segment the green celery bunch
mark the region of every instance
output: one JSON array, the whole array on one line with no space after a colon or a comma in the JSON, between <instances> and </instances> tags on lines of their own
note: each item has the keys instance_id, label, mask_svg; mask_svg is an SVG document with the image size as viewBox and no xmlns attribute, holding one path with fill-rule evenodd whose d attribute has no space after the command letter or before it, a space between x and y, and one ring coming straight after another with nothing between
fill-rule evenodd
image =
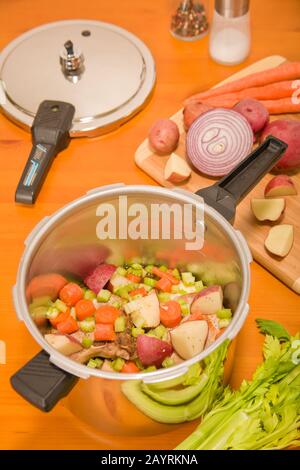
<instances>
[{"instance_id":1,"label":"green celery bunch","mask_svg":"<svg viewBox=\"0 0 300 470\"><path fill-rule=\"evenodd\" d=\"M251 381L243 381L239 389L235 392L228 386L224 391L223 395L206 415L195 431L176 448L182 450L256 450L279 449L300 444L300 347L299 334L292 338L281 325L271 321L258 319L257 323L262 333L266 334L263 350L264 361L257 369Z\"/></svg>"}]
</instances>

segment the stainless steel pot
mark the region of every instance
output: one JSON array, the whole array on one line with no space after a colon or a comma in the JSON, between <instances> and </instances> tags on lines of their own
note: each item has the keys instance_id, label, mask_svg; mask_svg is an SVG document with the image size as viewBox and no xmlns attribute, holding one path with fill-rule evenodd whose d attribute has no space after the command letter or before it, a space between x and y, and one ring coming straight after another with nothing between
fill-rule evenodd
<instances>
[{"instance_id":1,"label":"stainless steel pot","mask_svg":"<svg viewBox=\"0 0 300 470\"><path fill-rule=\"evenodd\" d=\"M121 393L120 383L125 380L139 379L147 383L163 381L184 374L190 365L205 358L226 339L233 340L241 329L249 310L248 299L250 284L250 270L251 254L243 235L230 224L234 216L236 203L245 196L255 184L276 162L286 148L285 144L277 139L270 137L226 177L212 186L193 194L181 189L165 189L158 187L116 184L95 189L42 220L26 239L24 252L20 262L16 284L13 289L13 299L18 318L23 321L32 335L44 350L12 377L12 386L26 399L44 411L49 411L60 398L68 393L80 377L80 381L70 396L71 407L78 416L102 430L119 434L156 434L169 428L145 417L129 403ZM179 264L193 263L196 270L204 261L216 267L219 272L217 282L224 286L230 282L235 282L239 287L239 298L231 324L215 342L194 358L167 369L161 369L151 373L123 374L92 369L77 363L53 349L44 338L29 315L26 294L26 288L30 280L38 274L50 272L67 272L76 275L81 275L109 253L108 261L115 261L115 256L128 258L133 249L138 256L162 258L169 253L176 256ZM203 249L199 252L186 251L185 240L113 240L99 241L96 235L97 217L96 212L99 204L109 203L117 208L118 197L126 194L129 203L142 202L147 205L155 202L170 205L175 202L181 205L188 203L200 208L204 198L205 238ZM212 245L216 249L208 250Z\"/></svg>"}]
</instances>

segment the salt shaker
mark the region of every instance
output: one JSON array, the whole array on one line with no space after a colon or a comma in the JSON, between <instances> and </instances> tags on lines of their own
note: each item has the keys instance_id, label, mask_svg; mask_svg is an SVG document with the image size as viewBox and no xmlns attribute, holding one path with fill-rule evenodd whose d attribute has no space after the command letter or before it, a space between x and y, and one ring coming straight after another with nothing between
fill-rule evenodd
<instances>
[{"instance_id":1,"label":"salt shaker","mask_svg":"<svg viewBox=\"0 0 300 470\"><path fill-rule=\"evenodd\" d=\"M238 64L245 60L249 53L251 44L250 21L249 6L250 0L215 0L215 4L209 44L209 51L211 56L216 62L227 65L231 65Z\"/></svg>"}]
</instances>

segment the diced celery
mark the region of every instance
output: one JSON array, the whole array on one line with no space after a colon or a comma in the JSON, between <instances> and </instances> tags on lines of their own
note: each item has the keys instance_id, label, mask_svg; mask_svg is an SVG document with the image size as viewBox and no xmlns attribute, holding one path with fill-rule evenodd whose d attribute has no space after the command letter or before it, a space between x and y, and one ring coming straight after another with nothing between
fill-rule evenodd
<instances>
[{"instance_id":1,"label":"diced celery","mask_svg":"<svg viewBox=\"0 0 300 470\"><path fill-rule=\"evenodd\" d=\"M174 365L174 362L172 358L171 357L167 357L163 360L162 365L165 369L166 368L170 367Z\"/></svg>"},{"instance_id":2,"label":"diced celery","mask_svg":"<svg viewBox=\"0 0 300 470\"><path fill-rule=\"evenodd\" d=\"M105 289L101 289L97 296L97 300L100 302L108 302L111 296L111 292L110 291Z\"/></svg>"},{"instance_id":3,"label":"diced celery","mask_svg":"<svg viewBox=\"0 0 300 470\"><path fill-rule=\"evenodd\" d=\"M126 320L125 316L121 315L122 316L117 317L116 321L115 319L114 328L115 332L117 332L117 333L125 331L126 325Z\"/></svg>"},{"instance_id":4,"label":"diced celery","mask_svg":"<svg viewBox=\"0 0 300 470\"><path fill-rule=\"evenodd\" d=\"M87 364L88 367L93 368L101 368L102 364L103 364L103 360L99 358L93 358L95 359L90 359Z\"/></svg>"},{"instance_id":5,"label":"diced celery","mask_svg":"<svg viewBox=\"0 0 300 470\"><path fill-rule=\"evenodd\" d=\"M123 267L119 266L116 271L117 273L118 274L122 276L126 276L127 272L127 270Z\"/></svg>"},{"instance_id":6,"label":"diced celery","mask_svg":"<svg viewBox=\"0 0 300 470\"><path fill-rule=\"evenodd\" d=\"M216 314L219 319L231 319L232 315L232 313L231 309L227 308L224 308L217 311Z\"/></svg>"},{"instance_id":7,"label":"diced celery","mask_svg":"<svg viewBox=\"0 0 300 470\"><path fill-rule=\"evenodd\" d=\"M114 293L120 297L126 300L129 300L129 292L130 292L135 289L138 288L138 284L134 283L130 283L122 286L116 289Z\"/></svg>"},{"instance_id":8,"label":"diced celery","mask_svg":"<svg viewBox=\"0 0 300 470\"><path fill-rule=\"evenodd\" d=\"M170 294L168 293L163 292L159 292L157 295L159 300L160 303L161 301L161 303L169 301L171 298Z\"/></svg>"},{"instance_id":9,"label":"diced celery","mask_svg":"<svg viewBox=\"0 0 300 470\"><path fill-rule=\"evenodd\" d=\"M152 270L154 266L152 265L148 265L145 267L145 271L148 273L152 273Z\"/></svg>"},{"instance_id":10,"label":"diced celery","mask_svg":"<svg viewBox=\"0 0 300 470\"><path fill-rule=\"evenodd\" d=\"M96 295L92 290L88 289L84 292L84 299L88 300L92 300L96 299L97 296Z\"/></svg>"},{"instance_id":11,"label":"diced celery","mask_svg":"<svg viewBox=\"0 0 300 470\"><path fill-rule=\"evenodd\" d=\"M141 370L145 369L144 368L143 365L140 360L141 359L136 359L135 362L136 366Z\"/></svg>"},{"instance_id":12,"label":"diced celery","mask_svg":"<svg viewBox=\"0 0 300 470\"><path fill-rule=\"evenodd\" d=\"M155 279L149 277L145 277L143 281L144 283L145 284L152 287L155 287L157 282Z\"/></svg>"},{"instance_id":13,"label":"diced celery","mask_svg":"<svg viewBox=\"0 0 300 470\"><path fill-rule=\"evenodd\" d=\"M131 274L133 274L137 276L142 276L143 272L143 268L141 264L137 263L132 263L130 267L129 267L127 272Z\"/></svg>"},{"instance_id":14,"label":"diced celery","mask_svg":"<svg viewBox=\"0 0 300 470\"><path fill-rule=\"evenodd\" d=\"M133 327L132 326L131 332L132 336L136 338L139 335L141 335L145 333L145 330L141 328Z\"/></svg>"},{"instance_id":15,"label":"diced celery","mask_svg":"<svg viewBox=\"0 0 300 470\"><path fill-rule=\"evenodd\" d=\"M162 339L164 336L166 332L166 328L162 325L161 324L155 328L151 330L150 330L157 338Z\"/></svg>"},{"instance_id":16,"label":"diced celery","mask_svg":"<svg viewBox=\"0 0 300 470\"><path fill-rule=\"evenodd\" d=\"M57 317L59 313L59 312L58 308L54 307L49 307L46 313L46 317L49 319L53 319Z\"/></svg>"},{"instance_id":17,"label":"diced celery","mask_svg":"<svg viewBox=\"0 0 300 470\"><path fill-rule=\"evenodd\" d=\"M83 338L81 343L84 348L88 348L92 346L93 342L93 340L92 339L88 337L85 337Z\"/></svg>"},{"instance_id":18,"label":"diced celery","mask_svg":"<svg viewBox=\"0 0 300 470\"><path fill-rule=\"evenodd\" d=\"M117 309L120 309L122 305L121 302L115 301L110 304Z\"/></svg>"},{"instance_id":19,"label":"diced celery","mask_svg":"<svg viewBox=\"0 0 300 470\"><path fill-rule=\"evenodd\" d=\"M76 312L74 307L71 307L70 312L70 316L73 317L76 321Z\"/></svg>"},{"instance_id":20,"label":"diced celery","mask_svg":"<svg viewBox=\"0 0 300 470\"><path fill-rule=\"evenodd\" d=\"M66 304L62 301L59 299L57 299L54 303L54 307L55 307L61 312L66 312L68 308Z\"/></svg>"},{"instance_id":21,"label":"diced celery","mask_svg":"<svg viewBox=\"0 0 300 470\"><path fill-rule=\"evenodd\" d=\"M121 286L123 287L119 287L115 292L115 294L124 299L129 300L129 291L127 287L128 286Z\"/></svg>"},{"instance_id":22,"label":"diced celery","mask_svg":"<svg viewBox=\"0 0 300 470\"><path fill-rule=\"evenodd\" d=\"M182 295L184 295L188 292L185 290L184 290L183 286L179 284L180 285L173 285L171 289L171 292L174 293Z\"/></svg>"},{"instance_id":23,"label":"diced celery","mask_svg":"<svg viewBox=\"0 0 300 470\"><path fill-rule=\"evenodd\" d=\"M125 363L125 361L121 358L118 357L118 358L112 361L111 365L114 370L118 372L120 372L123 367Z\"/></svg>"},{"instance_id":24,"label":"diced celery","mask_svg":"<svg viewBox=\"0 0 300 470\"><path fill-rule=\"evenodd\" d=\"M166 272L168 269L168 267L164 265L162 265L159 267L160 271Z\"/></svg>"},{"instance_id":25,"label":"diced celery","mask_svg":"<svg viewBox=\"0 0 300 470\"><path fill-rule=\"evenodd\" d=\"M175 278L179 280L181 279L180 273L178 269L176 268L172 270L172 273Z\"/></svg>"},{"instance_id":26,"label":"diced celery","mask_svg":"<svg viewBox=\"0 0 300 470\"><path fill-rule=\"evenodd\" d=\"M92 317L88 317L83 320L84 321L79 322L79 324L80 330L86 333L93 332L95 329L95 319Z\"/></svg>"},{"instance_id":27,"label":"diced celery","mask_svg":"<svg viewBox=\"0 0 300 470\"><path fill-rule=\"evenodd\" d=\"M225 328L230 324L231 320L229 319L220 319L218 323L218 325L220 329Z\"/></svg>"},{"instance_id":28,"label":"diced celery","mask_svg":"<svg viewBox=\"0 0 300 470\"><path fill-rule=\"evenodd\" d=\"M184 272L181 274L183 283L188 286L193 285L195 282L195 277L191 274L193 273L188 272Z\"/></svg>"},{"instance_id":29,"label":"diced celery","mask_svg":"<svg viewBox=\"0 0 300 470\"><path fill-rule=\"evenodd\" d=\"M196 281L194 285L196 289L197 292L200 292L203 288L204 290L204 286L202 281L200 280L198 281Z\"/></svg>"},{"instance_id":30,"label":"diced celery","mask_svg":"<svg viewBox=\"0 0 300 470\"><path fill-rule=\"evenodd\" d=\"M181 301L184 299L180 299L179 301L181 308L181 312L183 316L186 316L190 314L190 307L188 303L184 301Z\"/></svg>"},{"instance_id":31,"label":"diced celery","mask_svg":"<svg viewBox=\"0 0 300 470\"><path fill-rule=\"evenodd\" d=\"M144 369L143 372L152 372L156 370L157 370L156 366L152 365L154 366L150 366Z\"/></svg>"}]
</instances>

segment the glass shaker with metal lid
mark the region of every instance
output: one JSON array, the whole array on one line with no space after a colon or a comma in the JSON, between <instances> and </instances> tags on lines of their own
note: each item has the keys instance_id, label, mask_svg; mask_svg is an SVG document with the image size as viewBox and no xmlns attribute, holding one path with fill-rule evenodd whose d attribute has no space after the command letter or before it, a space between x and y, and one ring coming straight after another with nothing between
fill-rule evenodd
<instances>
[{"instance_id":1,"label":"glass shaker with metal lid","mask_svg":"<svg viewBox=\"0 0 300 470\"><path fill-rule=\"evenodd\" d=\"M227 65L232 65L240 63L246 59L250 51L251 41L250 25L249 0L215 0L215 4L209 46L209 51L211 56L216 62Z\"/></svg>"}]
</instances>

